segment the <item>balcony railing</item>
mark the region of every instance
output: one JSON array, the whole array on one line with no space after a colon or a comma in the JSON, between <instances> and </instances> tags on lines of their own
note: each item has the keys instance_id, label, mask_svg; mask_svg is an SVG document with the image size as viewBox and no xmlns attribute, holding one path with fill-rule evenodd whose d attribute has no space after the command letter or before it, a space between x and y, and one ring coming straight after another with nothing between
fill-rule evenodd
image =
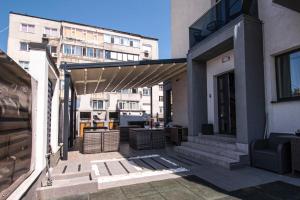
<instances>
[{"instance_id":1,"label":"balcony railing","mask_svg":"<svg viewBox=\"0 0 300 200\"><path fill-rule=\"evenodd\" d=\"M257 0L221 0L209 10L196 21L189 29L190 29L189 33L190 37L190 47L192 47L210 35L223 27L231 21L243 14L252 16L257 17Z\"/></svg>"}]
</instances>

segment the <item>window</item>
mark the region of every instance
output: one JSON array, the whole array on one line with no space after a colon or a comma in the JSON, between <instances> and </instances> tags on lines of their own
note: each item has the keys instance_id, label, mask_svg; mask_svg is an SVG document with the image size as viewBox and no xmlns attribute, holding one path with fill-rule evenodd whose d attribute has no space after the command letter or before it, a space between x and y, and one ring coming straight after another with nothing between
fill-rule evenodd
<instances>
[{"instance_id":1,"label":"window","mask_svg":"<svg viewBox=\"0 0 300 200\"><path fill-rule=\"evenodd\" d=\"M104 104L103 100L93 100L92 105L93 106L93 110L103 110L104 108Z\"/></svg>"},{"instance_id":2,"label":"window","mask_svg":"<svg viewBox=\"0 0 300 200\"><path fill-rule=\"evenodd\" d=\"M29 44L26 42L20 42L20 50L23 51L29 51Z\"/></svg>"},{"instance_id":3,"label":"window","mask_svg":"<svg viewBox=\"0 0 300 200\"><path fill-rule=\"evenodd\" d=\"M150 96L150 89L148 88L143 88L143 96Z\"/></svg>"},{"instance_id":4,"label":"window","mask_svg":"<svg viewBox=\"0 0 300 200\"><path fill-rule=\"evenodd\" d=\"M133 55L129 54L128 55L128 61L133 61L134 59Z\"/></svg>"},{"instance_id":5,"label":"window","mask_svg":"<svg viewBox=\"0 0 300 200\"><path fill-rule=\"evenodd\" d=\"M58 30L56 28L52 28L46 27L44 29L44 34L46 34L50 36L57 36L58 34Z\"/></svg>"},{"instance_id":6,"label":"window","mask_svg":"<svg viewBox=\"0 0 300 200\"><path fill-rule=\"evenodd\" d=\"M117 53L115 52L111 52L111 59L116 60L117 58Z\"/></svg>"},{"instance_id":7,"label":"window","mask_svg":"<svg viewBox=\"0 0 300 200\"><path fill-rule=\"evenodd\" d=\"M159 91L163 91L163 85L159 85Z\"/></svg>"},{"instance_id":8,"label":"window","mask_svg":"<svg viewBox=\"0 0 300 200\"><path fill-rule=\"evenodd\" d=\"M30 33L34 33L35 26L30 24L26 24L22 23L20 27L20 31Z\"/></svg>"},{"instance_id":9,"label":"window","mask_svg":"<svg viewBox=\"0 0 300 200\"><path fill-rule=\"evenodd\" d=\"M118 55L118 60L122 61L123 60L122 56L123 58L122 53L118 53L117 57Z\"/></svg>"},{"instance_id":10,"label":"window","mask_svg":"<svg viewBox=\"0 0 300 200\"><path fill-rule=\"evenodd\" d=\"M70 45L64 44L63 46L64 54L68 55L72 55L72 45Z\"/></svg>"},{"instance_id":11,"label":"window","mask_svg":"<svg viewBox=\"0 0 300 200\"><path fill-rule=\"evenodd\" d=\"M111 43L111 36L110 35L106 35L105 33L104 38L104 42L107 43Z\"/></svg>"},{"instance_id":12,"label":"window","mask_svg":"<svg viewBox=\"0 0 300 200\"><path fill-rule=\"evenodd\" d=\"M79 46L75 46L75 55L79 56L83 56L82 55L83 49L82 51L83 48Z\"/></svg>"},{"instance_id":13,"label":"window","mask_svg":"<svg viewBox=\"0 0 300 200\"><path fill-rule=\"evenodd\" d=\"M119 101L118 104L118 108L121 110L137 110L139 109L138 102L134 101Z\"/></svg>"},{"instance_id":14,"label":"window","mask_svg":"<svg viewBox=\"0 0 300 200\"><path fill-rule=\"evenodd\" d=\"M57 53L57 47L55 46L50 46L52 45L48 46L48 49L50 53Z\"/></svg>"},{"instance_id":15,"label":"window","mask_svg":"<svg viewBox=\"0 0 300 200\"><path fill-rule=\"evenodd\" d=\"M92 51L95 49L91 48L87 48L87 57L93 57L94 56L94 52Z\"/></svg>"},{"instance_id":16,"label":"window","mask_svg":"<svg viewBox=\"0 0 300 200\"><path fill-rule=\"evenodd\" d=\"M276 68L277 88L277 94L279 99L281 99L300 98L300 50L299 50L291 52L276 57Z\"/></svg>"},{"instance_id":17,"label":"window","mask_svg":"<svg viewBox=\"0 0 300 200\"><path fill-rule=\"evenodd\" d=\"M159 113L163 113L163 107L159 107Z\"/></svg>"},{"instance_id":18,"label":"window","mask_svg":"<svg viewBox=\"0 0 300 200\"><path fill-rule=\"evenodd\" d=\"M91 119L91 112L80 112L80 119Z\"/></svg>"},{"instance_id":19,"label":"window","mask_svg":"<svg viewBox=\"0 0 300 200\"><path fill-rule=\"evenodd\" d=\"M12 71L18 72L11 76L1 76L0 81L1 94L0 95L1 120L0 159L0 189L1 199L6 199L31 173L33 169L31 166L31 162L34 157L32 153L32 123L31 116L32 106L31 80L23 77L27 76L18 69L16 71L12 69L15 66L7 65L1 65L1 73L10 75ZM14 85L14 89L8 89L13 87Z\"/></svg>"},{"instance_id":20,"label":"window","mask_svg":"<svg viewBox=\"0 0 300 200\"><path fill-rule=\"evenodd\" d=\"M105 59L111 59L111 52L109 51L105 51Z\"/></svg>"},{"instance_id":21,"label":"window","mask_svg":"<svg viewBox=\"0 0 300 200\"><path fill-rule=\"evenodd\" d=\"M134 61L138 61L139 60L139 56L135 55L134 56Z\"/></svg>"},{"instance_id":22,"label":"window","mask_svg":"<svg viewBox=\"0 0 300 200\"><path fill-rule=\"evenodd\" d=\"M29 61L21 61L20 59L19 63L22 68L26 70L29 70Z\"/></svg>"},{"instance_id":23,"label":"window","mask_svg":"<svg viewBox=\"0 0 300 200\"><path fill-rule=\"evenodd\" d=\"M159 96L159 101L162 102L163 102L163 96Z\"/></svg>"}]
</instances>

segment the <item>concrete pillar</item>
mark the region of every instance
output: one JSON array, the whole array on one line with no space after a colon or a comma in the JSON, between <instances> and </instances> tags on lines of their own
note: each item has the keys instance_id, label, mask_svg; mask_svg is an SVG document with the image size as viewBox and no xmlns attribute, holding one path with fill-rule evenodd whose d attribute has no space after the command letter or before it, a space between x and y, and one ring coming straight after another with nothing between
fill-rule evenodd
<instances>
[{"instance_id":1,"label":"concrete pillar","mask_svg":"<svg viewBox=\"0 0 300 200\"><path fill-rule=\"evenodd\" d=\"M255 139L263 138L265 123L264 76L263 53L262 25L260 21L247 17L246 17L236 25L234 31L234 50L235 74L236 96L236 113L237 135L237 143L246 144L250 144Z\"/></svg>"},{"instance_id":2,"label":"concrete pillar","mask_svg":"<svg viewBox=\"0 0 300 200\"><path fill-rule=\"evenodd\" d=\"M63 160L67 160L68 158L69 139L70 131L70 126L69 107L69 96L70 80L70 76L67 71L65 71L64 76L64 101L63 108L64 112L63 123Z\"/></svg>"},{"instance_id":3,"label":"concrete pillar","mask_svg":"<svg viewBox=\"0 0 300 200\"><path fill-rule=\"evenodd\" d=\"M202 124L207 123L207 87L206 62L199 62L194 60L193 61L189 53L188 58L188 86L188 118L189 136L198 136L201 130Z\"/></svg>"}]
</instances>

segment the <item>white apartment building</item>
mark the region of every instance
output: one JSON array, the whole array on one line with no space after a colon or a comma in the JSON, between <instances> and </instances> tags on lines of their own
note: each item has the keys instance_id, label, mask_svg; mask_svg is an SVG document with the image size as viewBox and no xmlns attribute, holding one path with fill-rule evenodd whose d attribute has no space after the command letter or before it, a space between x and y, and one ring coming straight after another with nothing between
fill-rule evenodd
<instances>
[{"instance_id":1,"label":"white apartment building","mask_svg":"<svg viewBox=\"0 0 300 200\"><path fill-rule=\"evenodd\" d=\"M47 42L49 51L58 67L62 63L84 63L109 62L136 61L150 59L158 59L158 41L157 39L136 34L66 21L49 19L11 12L9 18L9 30L7 50L9 56L22 66L25 69L29 70L30 62L29 56L30 54L29 43L34 42L38 43ZM111 92L97 93L97 91L92 95L82 95L78 97L78 103L77 108L79 112L78 117L82 116L82 125L78 125L80 130L87 125L91 125L96 122L99 126L106 125L112 128L118 125L127 125L129 121L148 121L151 112L153 119L162 121L163 117L163 92L162 85L152 87L152 112L150 109L150 88L136 88L129 90ZM102 84L95 81L95 84Z\"/></svg>"}]
</instances>

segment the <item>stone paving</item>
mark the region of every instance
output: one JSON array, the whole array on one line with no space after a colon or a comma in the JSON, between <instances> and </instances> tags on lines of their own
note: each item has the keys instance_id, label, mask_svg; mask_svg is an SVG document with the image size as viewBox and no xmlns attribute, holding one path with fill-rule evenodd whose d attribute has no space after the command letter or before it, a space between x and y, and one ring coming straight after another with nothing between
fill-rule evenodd
<instances>
[{"instance_id":1,"label":"stone paving","mask_svg":"<svg viewBox=\"0 0 300 200\"><path fill-rule=\"evenodd\" d=\"M243 168L234 170L230 170L203 162L192 160L186 157L180 157L173 151L173 147L169 146L165 149L159 150L152 150L136 151L128 147L128 144L122 144L119 152L105 153L89 155L84 155L79 152L81 151L76 150L69 152L69 161L60 161L59 165L53 170L55 171L61 166L66 164L72 166L71 168L66 170L67 173L69 169L78 170L78 164L82 163L81 170L88 172L92 172L92 165L106 160L107 161L111 159L118 159L122 160L137 156L158 155L168 160L177 164L183 168L188 169L189 173L177 176L169 177L170 181L175 178L186 175L194 175L200 177L201 181L206 183L210 183L209 187L206 186L207 190L201 192L205 193L208 191L215 190L212 188L220 188L217 192L220 190L227 195L222 199L236 199L237 197L228 195L231 192L241 192L241 196L250 191L260 194L259 186L266 184L281 183L289 185L295 185L295 187L300 186L300 180L299 176L293 177L290 175L280 175L270 172L250 167ZM86 199L87 195L89 199L98 199L102 197L101 199L109 199L111 194L115 193L110 191L122 191L122 197L114 199L129 199L123 191L123 187L129 187L136 184L141 183L141 187L147 185L151 185L156 181L168 181L161 177L157 179L145 178L138 182L128 180L125 185L111 184L112 190L100 190L100 192L96 194L85 194L77 197L74 199L79 199L81 198ZM130 199L169 199L160 194L155 193L155 194L143 197L133 197ZM206 199L200 197L197 199ZM261 199L265 199L263 195ZM269 200L273 198L265 198ZM138 190L141 192L144 190ZM183 196L182 199L186 199Z\"/></svg>"}]
</instances>

